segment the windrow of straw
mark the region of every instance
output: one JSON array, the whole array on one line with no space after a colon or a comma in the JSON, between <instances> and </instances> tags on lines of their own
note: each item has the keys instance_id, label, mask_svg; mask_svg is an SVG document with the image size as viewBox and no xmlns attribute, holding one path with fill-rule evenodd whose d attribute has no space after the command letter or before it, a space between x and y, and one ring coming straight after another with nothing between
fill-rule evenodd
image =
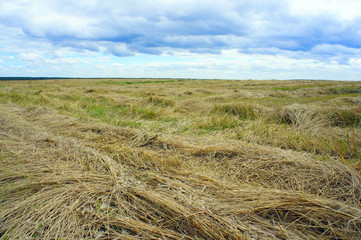
<instances>
[{"instance_id":1,"label":"windrow of straw","mask_svg":"<svg viewBox=\"0 0 361 240\"><path fill-rule=\"evenodd\" d=\"M349 126L356 127L361 124L361 108L358 106L350 108L337 108L328 106L322 109L319 107L314 107L305 105L297 104L293 104L282 108L277 112L271 114L271 118L277 119L280 123L290 124L303 129L316 129L328 126L349 127ZM331 102L328 104L332 104Z\"/></svg>"},{"instance_id":2,"label":"windrow of straw","mask_svg":"<svg viewBox=\"0 0 361 240\"><path fill-rule=\"evenodd\" d=\"M254 184L268 188L273 188L281 190L286 190L301 191L306 193L346 202L359 207L361 206L361 178L353 171L341 164L333 162L315 161L312 155L306 154L297 154L291 151L277 152L269 148L255 147L248 145L230 147L228 142L228 146L220 146L194 147L192 155L198 158L198 160L223 173L236 181Z\"/></svg>"}]
</instances>

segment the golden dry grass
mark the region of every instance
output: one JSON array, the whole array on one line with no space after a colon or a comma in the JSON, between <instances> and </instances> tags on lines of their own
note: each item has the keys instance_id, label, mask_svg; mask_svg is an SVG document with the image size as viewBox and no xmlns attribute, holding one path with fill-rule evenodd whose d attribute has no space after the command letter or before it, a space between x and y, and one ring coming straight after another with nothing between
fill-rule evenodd
<instances>
[{"instance_id":1,"label":"golden dry grass","mask_svg":"<svg viewBox=\"0 0 361 240\"><path fill-rule=\"evenodd\" d=\"M89 79L85 80L64 80L0 82L0 238L5 239L361 239L361 179L360 175L361 121L361 82L303 81L253 81L122 79Z\"/></svg>"}]
</instances>

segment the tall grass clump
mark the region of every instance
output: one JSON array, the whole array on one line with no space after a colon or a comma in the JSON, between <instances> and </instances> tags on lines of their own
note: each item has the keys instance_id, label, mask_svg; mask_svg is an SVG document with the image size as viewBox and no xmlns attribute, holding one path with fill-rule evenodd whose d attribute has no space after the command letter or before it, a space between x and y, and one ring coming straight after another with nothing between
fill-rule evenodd
<instances>
[{"instance_id":1,"label":"tall grass clump","mask_svg":"<svg viewBox=\"0 0 361 240\"><path fill-rule=\"evenodd\" d=\"M214 115L216 116L205 117L199 120L198 122L194 123L196 129L200 129L202 134L203 133L205 132L201 130L212 131L217 131L235 128L235 127L239 125L239 122L234 116L226 115L225 114L220 116Z\"/></svg>"},{"instance_id":2,"label":"tall grass clump","mask_svg":"<svg viewBox=\"0 0 361 240\"><path fill-rule=\"evenodd\" d=\"M332 125L342 127L357 127L361 126L361 113L360 108L355 108L353 109L339 109L333 110L330 116L330 118Z\"/></svg>"},{"instance_id":3,"label":"tall grass clump","mask_svg":"<svg viewBox=\"0 0 361 240\"><path fill-rule=\"evenodd\" d=\"M271 116L271 120L273 118L276 122L286 124L293 125L299 128L309 129L314 128L324 127L329 125L329 120L327 115L315 110L310 107L305 106L300 104L293 104L288 106L283 107L280 109L276 109Z\"/></svg>"},{"instance_id":4,"label":"tall grass clump","mask_svg":"<svg viewBox=\"0 0 361 240\"><path fill-rule=\"evenodd\" d=\"M146 98L146 102L149 103L163 107L171 107L175 105L175 101L172 99L170 99L162 97L151 95L150 96Z\"/></svg>"},{"instance_id":5,"label":"tall grass clump","mask_svg":"<svg viewBox=\"0 0 361 240\"><path fill-rule=\"evenodd\" d=\"M154 120L159 116L159 112L154 109L154 108L144 105L142 106L133 105L128 109L131 110L127 113L126 114L130 115L135 118L139 118L147 120Z\"/></svg>"},{"instance_id":6,"label":"tall grass clump","mask_svg":"<svg viewBox=\"0 0 361 240\"><path fill-rule=\"evenodd\" d=\"M243 103L232 103L228 104L216 105L215 104L214 111L220 113L225 113L230 114L239 118L240 119L245 119L252 120L258 118L263 110L261 106L252 105Z\"/></svg>"}]
</instances>

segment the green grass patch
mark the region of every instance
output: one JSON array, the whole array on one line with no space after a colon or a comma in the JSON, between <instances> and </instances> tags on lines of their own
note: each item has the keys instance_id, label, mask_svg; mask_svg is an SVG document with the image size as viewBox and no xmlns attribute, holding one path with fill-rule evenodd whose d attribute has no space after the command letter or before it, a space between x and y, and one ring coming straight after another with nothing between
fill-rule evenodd
<instances>
[{"instance_id":1,"label":"green grass patch","mask_svg":"<svg viewBox=\"0 0 361 240\"><path fill-rule=\"evenodd\" d=\"M24 100L24 96L17 93L0 93L0 98L2 101L4 103L8 101L10 101L14 103L16 103L20 102Z\"/></svg>"},{"instance_id":2,"label":"green grass patch","mask_svg":"<svg viewBox=\"0 0 361 240\"><path fill-rule=\"evenodd\" d=\"M13 103L20 104L28 105L41 103L46 102L46 97L43 95L31 95L27 94L11 93L0 93L0 101L3 103L5 103L9 101Z\"/></svg>"},{"instance_id":3,"label":"green grass patch","mask_svg":"<svg viewBox=\"0 0 361 240\"><path fill-rule=\"evenodd\" d=\"M180 120L176 117L167 116L162 118L161 117L160 121L165 122L176 122Z\"/></svg>"},{"instance_id":4,"label":"green grass patch","mask_svg":"<svg viewBox=\"0 0 361 240\"><path fill-rule=\"evenodd\" d=\"M259 109L256 109L253 105L238 103L233 103L231 104L217 105L214 107L214 111L223 114L230 114L237 117L241 119L254 119L258 118L259 114Z\"/></svg>"},{"instance_id":5,"label":"green grass patch","mask_svg":"<svg viewBox=\"0 0 361 240\"><path fill-rule=\"evenodd\" d=\"M334 93L337 94L341 95L348 94L352 94L361 93L361 89L360 87L356 87L352 86L350 87L344 87L338 88L334 88Z\"/></svg>"},{"instance_id":6,"label":"green grass patch","mask_svg":"<svg viewBox=\"0 0 361 240\"><path fill-rule=\"evenodd\" d=\"M87 108L88 113L91 117L95 117L102 118L107 114L108 114L108 110L106 106L98 105L92 105Z\"/></svg>"},{"instance_id":7,"label":"green grass patch","mask_svg":"<svg viewBox=\"0 0 361 240\"><path fill-rule=\"evenodd\" d=\"M53 95L54 98L56 96L58 99L68 101L78 101L82 99L82 97L77 95L71 94L67 94L63 95Z\"/></svg>"},{"instance_id":8,"label":"green grass patch","mask_svg":"<svg viewBox=\"0 0 361 240\"><path fill-rule=\"evenodd\" d=\"M222 116L213 116L206 118L203 120L197 123L196 128L199 129L202 134L211 131L216 131L230 129L237 127L240 123L233 117L228 115L224 115Z\"/></svg>"},{"instance_id":9,"label":"green grass patch","mask_svg":"<svg viewBox=\"0 0 361 240\"><path fill-rule=\"evenodd\" d=\"M142 124L141 122L131 121L125 121L120 124L122 127L138 128L139 128L143 125Z\"/></svg>"},{"instance_id":10,"label":"green grass patch","mask_svg":"<svg viewBox=\"0 0 361 240\"><path fill-rule=\"evenodd\" d=\"M338 110L334 112L333 112L330 118L331 118L331 121L334 126L345 127L356 127L361 126L361 114L351 110Z\"/></svg>"},{"instance_id":11,"label":"green grass patch","mask_svg":"<svg viewBox=\"0 0 361 240\"><path fill-rule=\"evenodd\" d=\"M132 114L140 118L148 120L154 120L156 119L158 115L155 110L145 106L132 106L130 109Z\"/></svg>"}]
</instances>

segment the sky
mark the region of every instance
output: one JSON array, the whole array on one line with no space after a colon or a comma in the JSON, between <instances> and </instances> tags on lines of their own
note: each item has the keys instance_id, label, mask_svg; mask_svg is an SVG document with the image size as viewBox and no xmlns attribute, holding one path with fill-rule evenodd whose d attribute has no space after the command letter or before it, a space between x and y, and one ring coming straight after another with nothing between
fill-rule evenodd
<instances>
[{"instance_id":1,"label":"sky","mask_svg":"<svg viewBox=\"0 0 361 240\"><path fill-rule=\"evenodd\" d=\"M0 76L5 77L15 76L50 77L121 77L235 79L319 79L342 80L361 80L361 0L177 0L0 0Z\"/></svg>"}]
</instances>

